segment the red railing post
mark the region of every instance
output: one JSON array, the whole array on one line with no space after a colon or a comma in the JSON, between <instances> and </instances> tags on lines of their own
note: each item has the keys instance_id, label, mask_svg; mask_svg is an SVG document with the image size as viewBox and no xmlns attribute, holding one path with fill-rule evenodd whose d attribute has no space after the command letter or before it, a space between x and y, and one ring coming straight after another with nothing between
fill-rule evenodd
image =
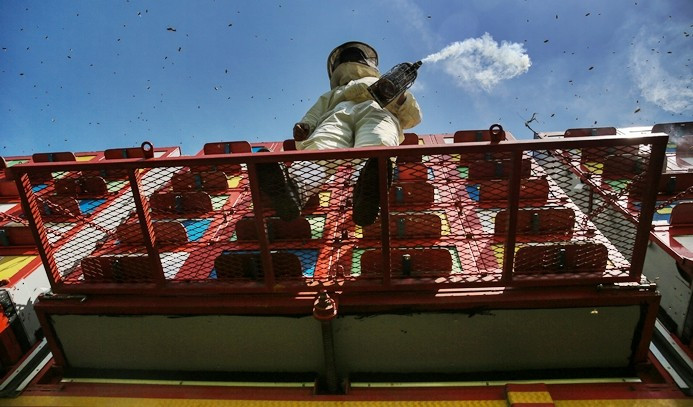
<instances>
[{"instance_id":1,"label":"red railing post","mask_svg":"<svg viewBox=\"0 0 693 407\"><path fill-rule=\"evenodd\" d=\"M512 167L508 185L508 222L504 247L503 267L501 281L502 285L510 285L512 281L514 262L517 224L519 205L522 176L522 164L523 150L517 150L512 152L511 169Z\"/></svg>"},{"instance_id":2,"label":"red railing post","mask_svg":"<svg viewBox=\"0 0 693 407\"><path fill-rule=\"evenodd\" d=\"M633 343L633 354L631 358L632 364L639 364L647 361L650 344L653 338L657 321L657 316L660 304L661 297L655 296L654 298L644 301L641 305L641 317L640 325L642 328L638 343Z\"/></svg>"},{"instance_id":3,"label":"red railing post","mask_svg":"<svg viewBox=\"0 0 693 407\"><path fill-rule=\"evenodd\" d=\"M652 225L658 191L659 180L663 167L668 140L668 136L660 136L652 141L649 161L647 170L647 174L642 181L644 185L641 201L640 215L637 223L637 231L632 253L629 277L634 281L639 281L643 268Z\"/></svg>"},{"instance_id":4,"label":"red railing post","mask_svg":"<svg viewBox=\"0 0 693 407\"><path fill-rule=\"evenodd\" d=\"M324 381L329 393L334 394L338 392L339 387L337 372L334 342L333 321L337 316L338 309L336 301L324 290L320 291L314 302L313 309L313 317L320 322L322 334L323 350L325 377Z\"/></svg>"},{"instance_id":5,"label":"red railing post","mask_svg":"<svg viewBox=\"0 0 693 407\"><path fill-rule=\"evenodd\" d=\"M32 186L29 177L27 173L23 173L15 178L21 204L29 224L34 240L37 244L37 249L40 257L47 272L47 276L53 291L58 292L59 290L58 285L62 277L59 269L55 261L54 252L48 238L46 230L36 198L32 190Z\"/></svg>"},{"instance_id":6,"label":"red railing post","mask_svg":"<svg viewBox=\"0 0 693 407\"><path fill-rule=\"evenodd\" d=\"M391 285L391 276L392 272L391 268L390 243L389 210L389 198L388 194L389 186L388 174L390 170L390 156L382 156L377 157L379 172L378 178L380 194L380 218L381 228L382 250L383 278L382 282L385 287Z\"/></svg>"},{"instance_id":7,"label":"red railing post","mask_svg":"<svg viewBox=\"0 0 693 407\"><path fill-rule=\"evenodd\" d=\"M165 277L157 245L156 237L154 231L150 214L150 209L148 200L142 196L140 187L141 183L141 175L139 169L129 169L128 174L131 190L143 236L143 239L149 259L149 263L152 267L151 276L154 282L160 287L165 283Z\"/></svg>"}]
</instances>

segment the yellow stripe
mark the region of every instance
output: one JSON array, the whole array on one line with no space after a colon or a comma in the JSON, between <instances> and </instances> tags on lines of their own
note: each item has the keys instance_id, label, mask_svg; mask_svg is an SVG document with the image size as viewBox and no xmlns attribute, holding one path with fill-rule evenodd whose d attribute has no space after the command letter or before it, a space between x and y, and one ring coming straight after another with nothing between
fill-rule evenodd
<instances>
[{"instance_id":1,"label":"yellow stripe","mask_svg":"<svg viewBox=\"0 0 693 407\"><path fill-rule=\"evenodd\" d=\"M553 401L549 393L547 392L525 392L511 391L507 393L508 402L511 404L518 403L552 403Z\"/></svg>"},{"instance_id":2,"label":"yellow stripe","mask_svg":"<svg viewBox=\"0 0 693 407\"><path fill-rule=\"evenodd\" d=\"M230 188L237 188L242 178L239 176L231 176L227 181L229 189Z\"/></svg>"},{"instance_id":3,"label":"yellow stripe","mask_svg":"<svg viewBox=\"0 0 693 407\"><path fill-rule=\"evenodd\" d=\"M451 232L451 228L447 217L445 213L436 213L441 219L441 235L449 235Z\"/></svg>"},{"instance_id":4,"label":"yellow stripe","mask_svg":"<svg viewBox=\"0 0 693 407\"><path fill-rule=\"evenodd\" d=\"M642 399L638 400L630 399L621 399L619 400L572 400L554 401L555 407L689 407L693 406L693 400L687 399Z\"/></svg>"},{"instance_id":5,"label":"yellow stripe","mask_svg":"<svg viewBox=\"0 0 693 407\"><path fill-rule=\"evenodd\" d=\"M319 206L322 207L328 207L330 202L331 195L331 191L323 191L319 192Z\"/></svg>"},{"instance_id":6,"label":"yellow stripe","mask_svg":"<svg viewBox=\"0 0 693 407\"><path fill-rule=\"evenodd\" d=\"M602 173L603 171L603 163L593 162L586 162L588 163L584 163L584 165L587 169L590 172L598 175Z\"/></svg>"},{"instance_id":7,"label":"yellow stripe","mask_svg":"<svg viewBox=\"0 0 693 407\"><path fill-rule=\"evenodd\" d=\"M497 244L491 246L494 253L499 266L503 266L504 251L505 249L503 245ZM515 249L515 253L516 253L525 245L521 244L516 244ZM541 382L546 384L546 381Z\"/></svg>"},{"instance_id":8,"label":"yellow stripe","mask_svg":"<svg viewBox=\"0 0 693 407\"><path fill-rule=\"evenodd\" d=\"M229 400L207 399L162 399L87 397L56 397L42 396L24 397L0 400L0 406L38 406L51 407L55 406L88 407L100 406L119 407L128 407L132 406L145 407L189 406L204 407L328 407L392 407L397 406L410 407L507 407L506 400L483 400L461 401L440 400L422 401L345 401L335 400L301 401L263 400Z\"/></svg>"},{"instance_id":9,"label":"yellow stripe","mask_svg":"<svg viewBox=\"0 0 693 407\"><path fill-rule=\"evenodd\" d=\"M93 155L85 155L83 156L76 156L76 160L81 162L82 161L89 161L96 157Z\"/></svg>"},{"instance_id":10,"label":"yellow stripe","mask_svg":"<svg viewBox=\"0 0 693 407\"><path fill-rule=\"evenodd\" d=\"M9 279L22 269L25 266L31 262L37 256L5 256L0 258L0 279Z\"/></svg>"}]
</instances>

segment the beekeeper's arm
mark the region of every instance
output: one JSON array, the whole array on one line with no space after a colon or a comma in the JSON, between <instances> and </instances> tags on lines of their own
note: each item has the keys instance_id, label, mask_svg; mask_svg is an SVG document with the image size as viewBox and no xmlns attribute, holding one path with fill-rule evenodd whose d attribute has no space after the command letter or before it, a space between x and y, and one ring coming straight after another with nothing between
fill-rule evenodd
<instances>
[{"instance_id":1,"label":"beekeeper's arm","mask_svg":"<svg viewBox=\"0 0 693 407\"><path fill-rule=\"evenodd\" d=\"M293 130L295 139L299 141L308 139L319 123L319 121L328 110L334 95L334 91L329 91L320 96L314 105L309 109L300 122L296 123Z\"/></svg>"},{"instance_id":2,"label":"beekeeper's arm","mask_svg":"<svg viewBox=\"0 0 693 407\"><path fill-rule=\"evenodd\" d=\"M417 102L413 95L408 91L407 91L395 101L391 102L386 108L398 118L402 129L408 129L417 125L421 122L422 116L421 111Z\"/></svg>"},{"instance_id":3,"label":"beekeeper's arm","mask_svg":"<svg viewBox=\"0 0 693 407\"><path fill-rule=\"evenodd\" d=\"M334 106L342 101L347 100L358 103L372 98L368 91L368 87L378 79L374 77L368 77L352 81L345 85L332 90L322 95L303 117L300 122L295 125L293 130L294 134L294 139L300 141L306 140L310 136L324 116Z\"/></svg>"},{"instance_id":4,"label":"beekeeper's arm","mask_svg":"<svg viewBox=\"0 0 693 407\"><path fill-rule=\"evenodd\" d=\"M408 90L397 99L385 107L397 117L400 123L400 128L405 129L412 128L421 122L422 117L420 108L414 96ZM378 80L376 78L363 78L348 85L344 90L344 98L358 103L367 100L374 99L368 90L368 87Z\"/></svg>"}]
</instances>

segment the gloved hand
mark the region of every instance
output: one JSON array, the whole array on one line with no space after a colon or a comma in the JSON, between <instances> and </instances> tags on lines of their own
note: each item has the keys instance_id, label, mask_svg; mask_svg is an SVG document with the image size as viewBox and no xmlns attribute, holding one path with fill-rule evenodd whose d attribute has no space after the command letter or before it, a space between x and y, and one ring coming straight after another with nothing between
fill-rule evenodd
<instances>
[{"instance_id":1,"label":"gloved hand","mask_svg":"<svg viewBox=\"0 0 693 407\"><path fill-rule=\"evenodd\" d=\"M406 99L407 98L406 93L402 93L397 100L396 103L398 107L403 105L405 103Z\"/></svg>"},{"instance_id":2,"label":"gloved hand","mask_svg":"<svg viewBox=\"0 0 693 407\"><path fill-rule=\"evenodd\" d=\"M306 123L296 123L293 128L293 137L295 141L304 141L308 139L310 135L311 131L310 130L310 126Z\"/></svg>"}]
</instances>

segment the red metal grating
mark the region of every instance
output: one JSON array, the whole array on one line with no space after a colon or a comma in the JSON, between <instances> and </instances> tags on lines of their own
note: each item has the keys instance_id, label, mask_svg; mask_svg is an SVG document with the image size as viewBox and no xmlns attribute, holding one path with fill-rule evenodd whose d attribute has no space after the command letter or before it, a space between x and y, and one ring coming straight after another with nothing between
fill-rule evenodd
<instances>
[{"instance_id":1,"label":"red metal grating","mask_svg":"<svg viewBox=\"0 0 693 407\"><path fill-rule=\"evenodd\" d=\"M39 249L52 276L55 292L222 292L299 291L311 287L358 290L427 289L442 287L590 284L639 280L642 260L637 253L646 243L666 140L663 135L639 138L597 137L557 140L483 142L461 132L456 143L331 151L251 152L246 144L214 143L197 157L115 159L97 162L26 163L12 168L23 201L30 207L29 220L42 244ZM280 162L302 177L306 203L299 217L286 222L271 209L272 201L258 186L258 165ZM353 188L367 158L378 159L380 195L369 197L383 208L374 225L359 226L352 220ZM606 221L607 206L618 202L626 211L629 202L638 202L639 227Z\"/></svg>"}]
</instances>

